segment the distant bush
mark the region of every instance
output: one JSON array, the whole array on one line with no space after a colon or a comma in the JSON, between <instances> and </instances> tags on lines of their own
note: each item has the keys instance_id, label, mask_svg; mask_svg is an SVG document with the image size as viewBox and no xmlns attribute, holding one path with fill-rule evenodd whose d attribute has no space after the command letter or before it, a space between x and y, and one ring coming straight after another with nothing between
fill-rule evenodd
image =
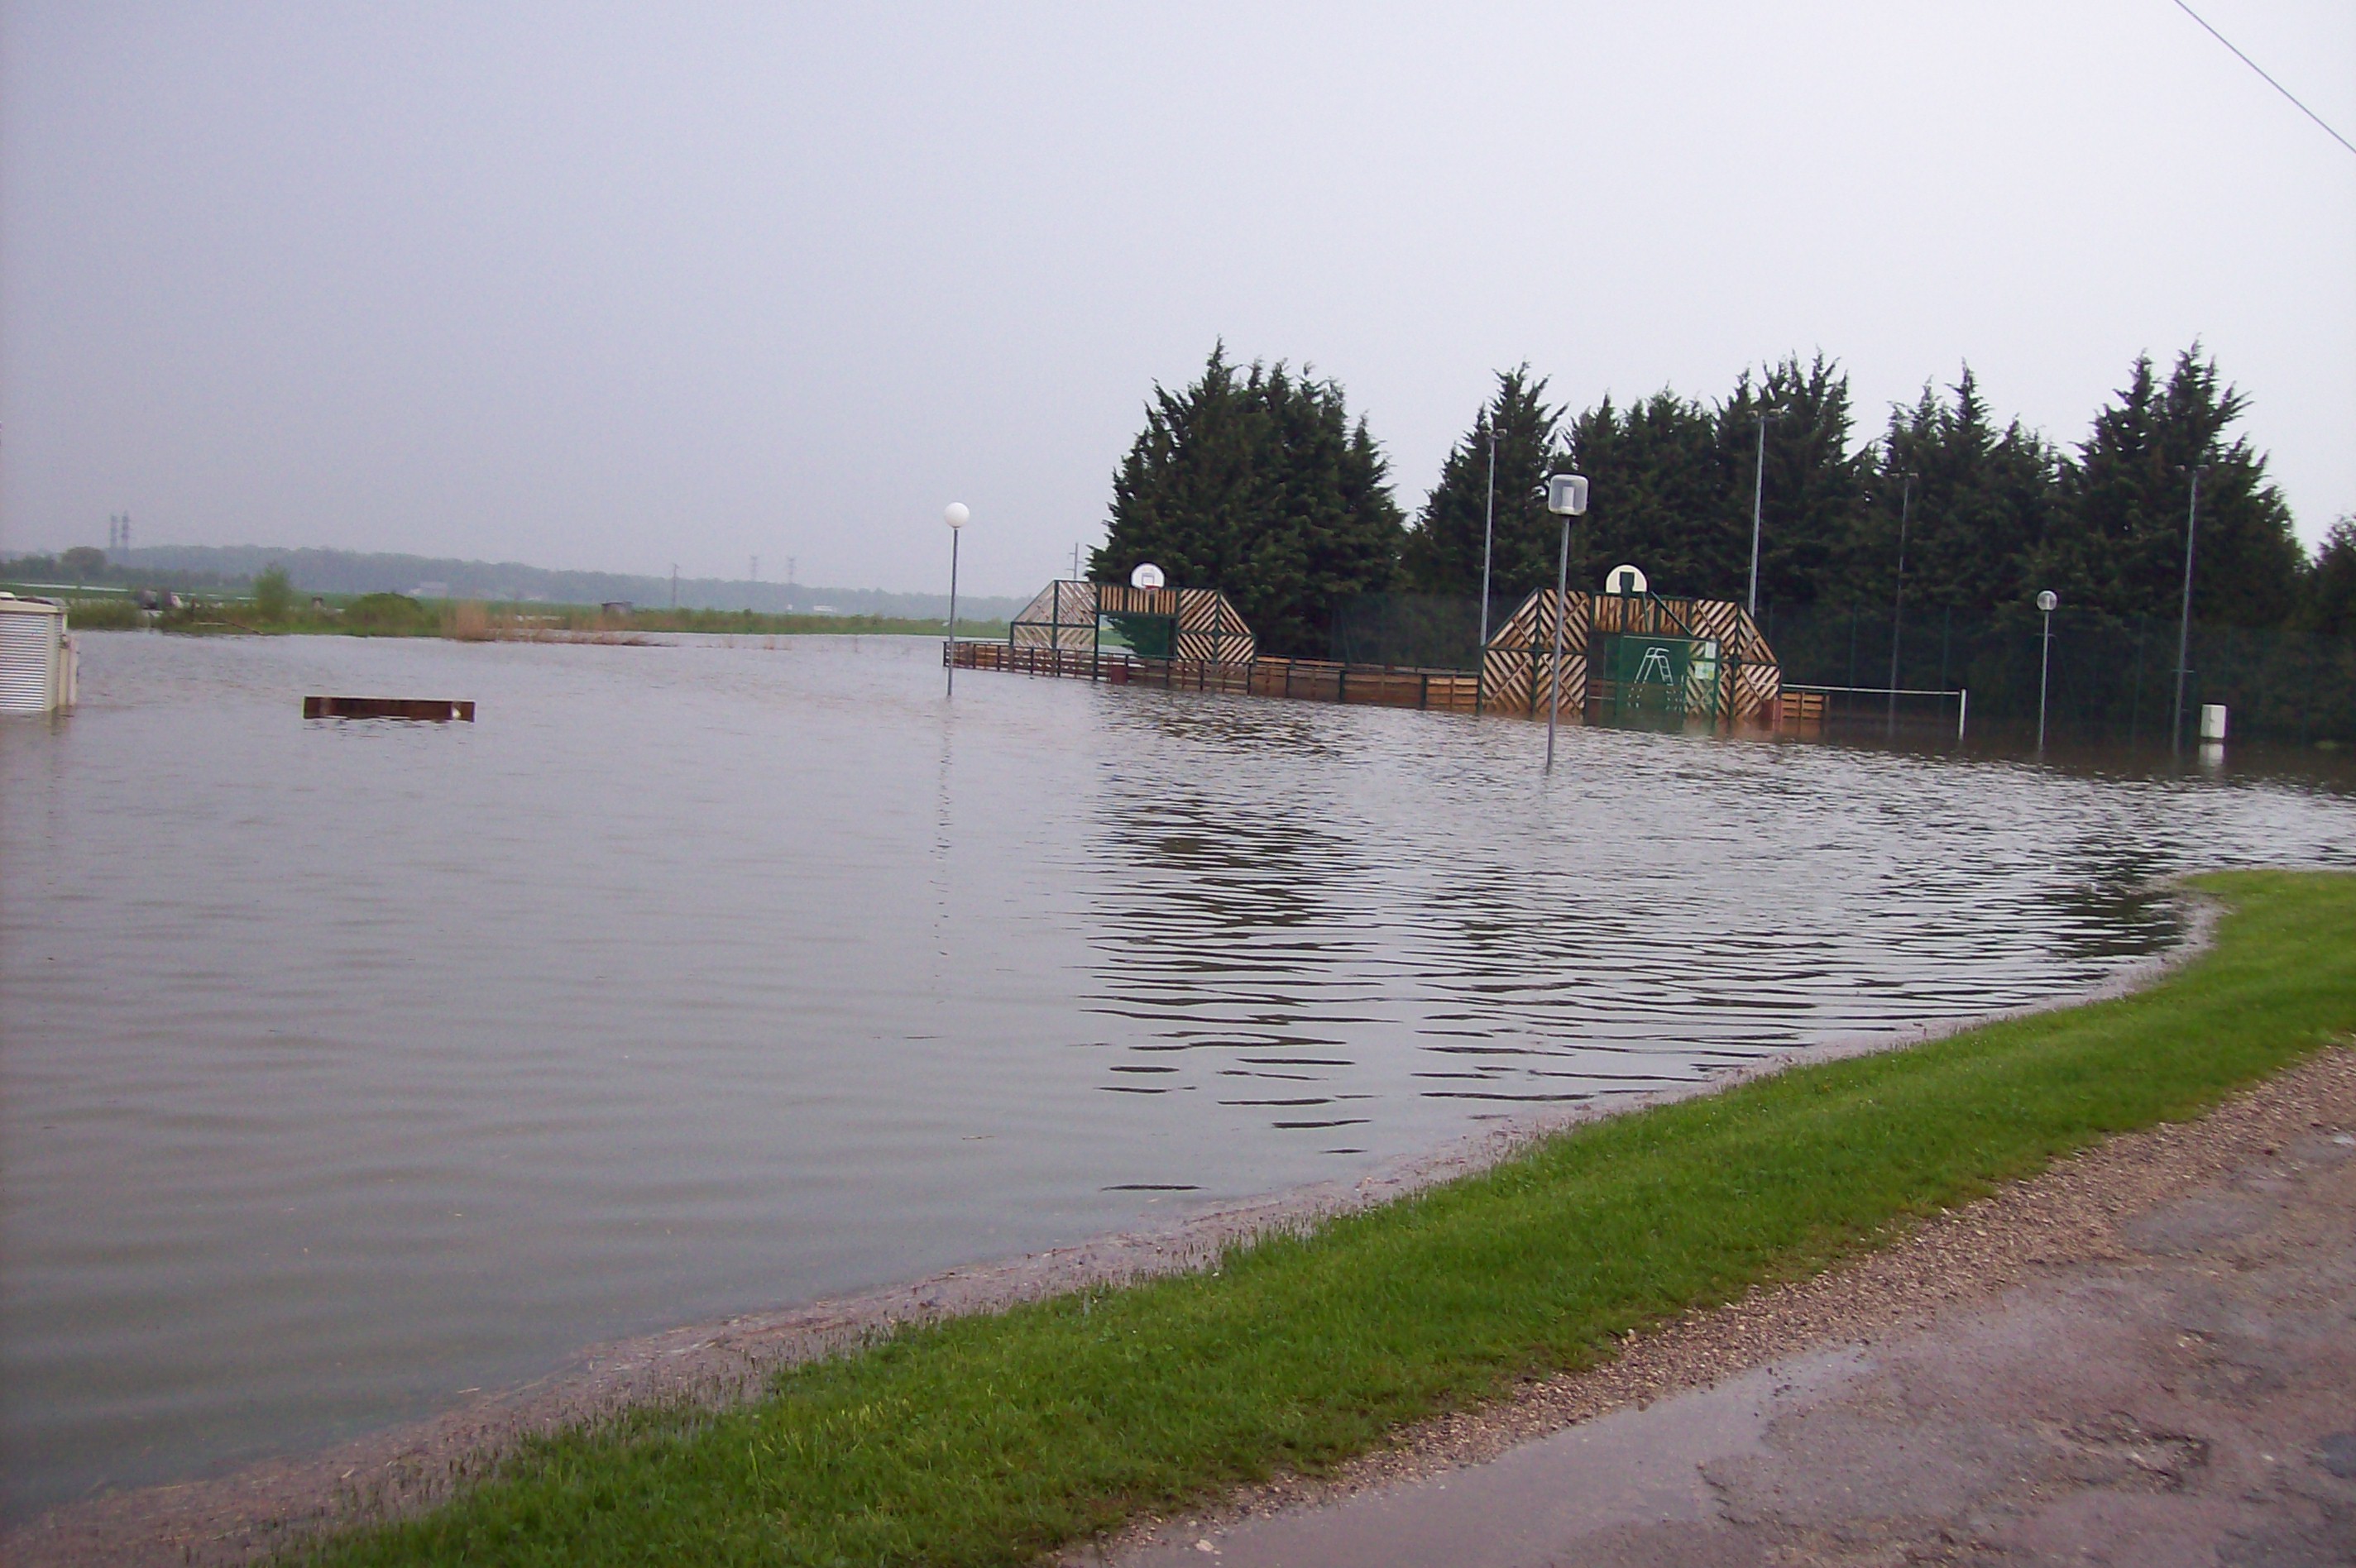
<instances>
[{"instance_id":1,"label":"distant bush","mask_svg":"<svg viewBox=\"0 0 2356 1568\"><path fill-rule=\"evenodd\" d=\"M350 631L365 635L430 635L439 631L439 618L417 600L394 592L377 592L358 597L346 606L343 616L345 626Z\"/></svg>"},{"instance_id":2,"label":"distant bush","mask_svg":"<svg viewBox=\"0 0 2356 1568\"><path fill-rule=\"evenodd\" d=\"M255 576L252 588L252 601L256 619L265 623L282 622L291 614L294 603L294 592L290 578L284 569L273 565Z\"/></svg>"}]
</instances>

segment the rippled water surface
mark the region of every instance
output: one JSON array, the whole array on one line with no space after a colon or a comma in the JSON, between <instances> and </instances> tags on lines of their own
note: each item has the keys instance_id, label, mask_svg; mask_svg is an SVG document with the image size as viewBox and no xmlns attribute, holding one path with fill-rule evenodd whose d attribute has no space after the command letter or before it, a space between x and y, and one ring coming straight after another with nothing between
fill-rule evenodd
<instances>
[{"instance_id":1,"label":"rippled water surface","mask_svg":"<svg viewBox=\"0 0 2356 1568\"><path fill-rule=\"evenodd\" d=\"M299 639L198 641L89 635L82 709L67 720L0 722L0 1390L8 1513L332 1439L550 1370L588 1342L1060 1243L1196 1203L1346 1175L1529 1108L1693 1080L1765 1051L2038 1000L2086 986L2170 940L2174 915L2142 885L2195 863L2346 863L2356 824L2347 797L2308 784L2121 776L1809 745L1572 730L1550 782L1528 722L1163 693L969 672L945 705L936 644L879 638L631 648ZM472 727L302 720L307 691L475 698Z\"/></svg>"}]
</instances>

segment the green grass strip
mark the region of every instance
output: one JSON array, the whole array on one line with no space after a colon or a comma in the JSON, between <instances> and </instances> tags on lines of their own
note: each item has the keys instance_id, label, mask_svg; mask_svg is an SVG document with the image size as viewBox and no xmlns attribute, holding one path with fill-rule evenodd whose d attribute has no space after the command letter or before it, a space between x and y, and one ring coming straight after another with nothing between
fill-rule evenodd
<instances>
[{"instance_id":1,"label":"green grass strip","mask_svg":"<svg viewBox=\"0 0 2356 1568\"><path fill-rule=\"evenodd\" d=\"M1819 1268L2107 1136L2188 1116L2356 1028L2356 875L2254 871L2197 880L2230 906L2211 954L2136 996L1977 1029L1908 1050L1794 1071L1725 1093L1602 1122L1549 1140L1499 1167L1399 1202L1235 1252L1219 1270L904 1331L862 1354L785 1372L766 1399L725 1413L645 1411L527 1447L425 1517L345 1534L312 1553L323 1563L1015 1564L1147 1511L1168 1512L1284 1467L1314 1472L1382 1444L1399 1425L1499 1397L1519 1378L1595 1365L1624 1332Z\"/></svg>"}]
</instances>

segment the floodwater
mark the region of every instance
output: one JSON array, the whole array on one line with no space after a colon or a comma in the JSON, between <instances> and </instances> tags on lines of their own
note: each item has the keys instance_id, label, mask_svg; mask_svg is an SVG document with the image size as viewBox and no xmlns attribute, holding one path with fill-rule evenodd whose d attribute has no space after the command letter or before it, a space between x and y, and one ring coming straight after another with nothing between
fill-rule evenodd
<instances>
[{"instance_id":1,"label":"floodwater","mask_svg":"<svg viewBox=\"0 0 2356 1568\"><path fill-rule=\"evenodd\" d=\"M541 1375L587 1343L1064 1243L1207 1202L1346 1176L1531 1108L1694 1081L1767 1051L2037 1001L2095 983L2178 933L2149 880L2197 864L2351 862L2356 805L2312 780L2146 776L1826 746L1571 729L1550 780L1530 722L1204 696L965 671L945 703L937 643L844 637L637 647L289 638L200 640L87 635L80 712L0 725L0 1432L10 1519L99 1488L191 1476L430 1413L467 1392ZM306 692L476 699L476 725L302 720Z\"/></svg>"}]
</instances>

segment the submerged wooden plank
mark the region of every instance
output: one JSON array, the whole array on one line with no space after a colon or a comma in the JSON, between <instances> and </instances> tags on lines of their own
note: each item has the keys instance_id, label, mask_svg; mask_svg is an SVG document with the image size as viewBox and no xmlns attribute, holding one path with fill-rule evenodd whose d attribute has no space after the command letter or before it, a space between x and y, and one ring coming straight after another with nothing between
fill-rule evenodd
<instances>
[{"instance_id":1,"label":"submerged wooden plank","mask_svg":"<svg viewBox=\"0 0 2356 1568\"><path fill-rule=\"evenodd\" d=\"M340 696L306 696L304 700L304 718L391 719L436 722L474 721L476 706L473 700L402 699Z\"/></svg>"}]
</instances>

